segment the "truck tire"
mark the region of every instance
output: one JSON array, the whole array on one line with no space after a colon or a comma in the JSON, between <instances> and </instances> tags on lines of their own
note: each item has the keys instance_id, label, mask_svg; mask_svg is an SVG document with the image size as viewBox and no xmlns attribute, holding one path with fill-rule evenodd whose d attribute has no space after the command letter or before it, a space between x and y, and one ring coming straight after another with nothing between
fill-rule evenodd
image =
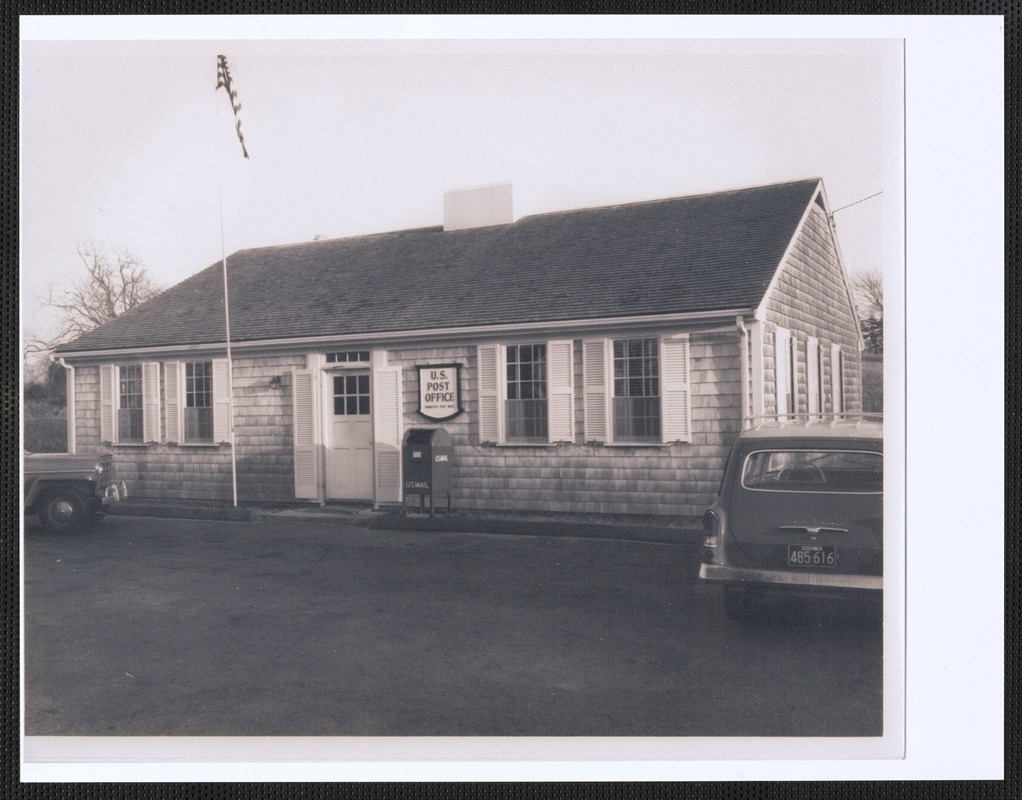
<instances>
[{"instance_id":1,"label":"truck tire","mask_svg":"<svg viewBox=\"0 0 1022 800\"><path fill-rule=\"evenodd\" d=\"M48 530L58 532L72 531L81 527L90 517L88 505L84 496L77 490L71 487L58 487L47 490L41 501L39 515L42 522Z\"/></svg>"}]
</instances>

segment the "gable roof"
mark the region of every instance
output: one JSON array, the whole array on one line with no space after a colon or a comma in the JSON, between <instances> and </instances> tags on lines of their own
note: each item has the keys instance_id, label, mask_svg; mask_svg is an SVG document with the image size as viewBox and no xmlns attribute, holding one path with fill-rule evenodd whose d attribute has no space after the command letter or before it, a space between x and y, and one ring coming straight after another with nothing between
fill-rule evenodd
<instances>
[{"instance_id":1,"label":"gable roof","mask_svg":"<svg viewBox=\"0 0 1022 800\"><path fill-rule=\"evenodd\" d=\"M506 225L451 231L436 227L237 251L227 258L232 343L508 324L553 322L755 308L761 300L821 181L813 179L711 194L533 215ZM225 340L222 266L219 262L57 351L78 352L219 343Z\"/></svg>"}]
</instances>

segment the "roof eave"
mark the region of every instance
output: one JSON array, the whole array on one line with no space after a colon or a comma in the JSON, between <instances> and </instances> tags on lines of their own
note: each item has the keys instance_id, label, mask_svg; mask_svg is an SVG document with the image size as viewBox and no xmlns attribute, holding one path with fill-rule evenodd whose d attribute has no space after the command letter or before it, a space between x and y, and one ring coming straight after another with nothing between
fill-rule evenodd
<instances>
[{"instance_id":1,"label":"roof eave","mask_svg":"<svg viewBox=\"0 0 1022 800\"><path fill-rule=\"evenodd\" d=\"M755 311L752 307L696 312L566 320L410 330L243 341L231 341L231 350L235 353L262 350L306 350L326 345L383 344L420 340L451 342L469 340L479 341L511 334L524 335L563 335L568 332L580 335L609 328L625 328L662 327L673 324L686 325L724 323L733 328L736 316L751 317ZM64 359L85 359L124 358L163 355L183 355L222 352L226 347L225 341L188 345L166 345L136 348L114 348L60 352Z\"/></svg>"}]
</instances>

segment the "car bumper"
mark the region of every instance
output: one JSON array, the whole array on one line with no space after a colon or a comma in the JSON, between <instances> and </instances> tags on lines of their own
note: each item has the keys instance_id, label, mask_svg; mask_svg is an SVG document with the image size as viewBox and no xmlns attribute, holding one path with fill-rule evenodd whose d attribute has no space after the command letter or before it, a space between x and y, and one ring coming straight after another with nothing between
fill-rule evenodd
<instances>
[{"instance_id":1,"label":"car bumper","mask_svg":"<svg viewBox=\"0 0 1022 800\"><path fill-rule=\"evenodd\" d=\"M758 585L765 588L783 588L834 589L873 592L883 591L883 576L838 574L814 572L798 572L735 567L726 565L702 563L699 575L702 580L739 585Z\"/></svg>"},{"instance_id":2,"label":"car bumper","mask_svg":"<svg viewBox=\"0 0 1022 800\"><path fill-rule=\"evenodd\" d=\"M108 485L101 490L100 497L101 506L106 506L115 504L129 495L125 484L123 481L119 483Z\"/></svg>"}]
</instances>

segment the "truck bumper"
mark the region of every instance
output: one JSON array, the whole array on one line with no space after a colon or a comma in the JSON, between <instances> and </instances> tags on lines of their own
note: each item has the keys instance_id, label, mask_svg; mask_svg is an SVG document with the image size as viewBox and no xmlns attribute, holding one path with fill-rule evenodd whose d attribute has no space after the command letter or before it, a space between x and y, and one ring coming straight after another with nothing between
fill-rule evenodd
<instances>
[{"instance_id":1,"label":"truck bumper","mask_svg":"<svg viewBox=\"0 0 1022 800\"><path fill-rule=\"evenodd\" d=\"M758 585L764 588L807 588L811 589L822 588L872 592L883 590L883 576L795 572L733 567L726 565L702 563L700 570L699 577L704 580L735 585Z\"/></svg>"}]
</instances>

